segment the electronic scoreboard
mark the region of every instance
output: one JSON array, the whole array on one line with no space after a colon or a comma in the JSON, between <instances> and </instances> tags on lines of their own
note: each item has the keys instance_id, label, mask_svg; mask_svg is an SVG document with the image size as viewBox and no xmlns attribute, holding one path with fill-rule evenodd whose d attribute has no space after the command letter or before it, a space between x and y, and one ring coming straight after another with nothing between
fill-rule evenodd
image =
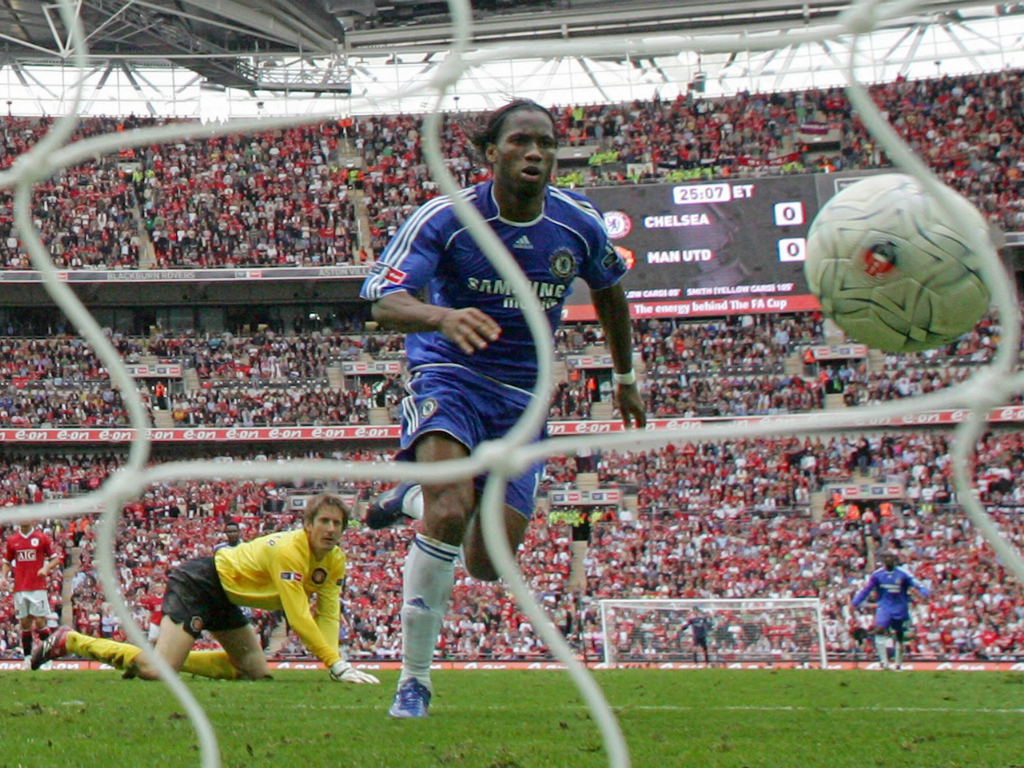
<instances>
[{"instance_id":1,"label":"electronic scoreboard","mask_svg":"<svg viewBox=\"0 0 1024 768\"><path fill-rule=\"evenodd\" d=\"M729 179L692 183L606 186L581 190L603 213L611 241L630 267L622 282L635 317L669 317L814 310L820 306L810 293L803 272L808 229L818 209L841 182L854 180L848 175L824 174L801 174L757 178ZM586 285L578 280L566 306L565 319L594 319Z\"/></svg>"}]
</instances>

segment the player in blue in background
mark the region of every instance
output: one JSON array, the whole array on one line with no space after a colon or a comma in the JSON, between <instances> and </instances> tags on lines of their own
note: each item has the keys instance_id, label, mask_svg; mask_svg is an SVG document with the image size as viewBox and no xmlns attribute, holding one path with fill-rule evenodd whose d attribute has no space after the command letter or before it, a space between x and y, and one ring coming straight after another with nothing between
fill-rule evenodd
<instances>
[{"instance_id":1,"label":"player in blue in background","mask_svg":"<svg viewBox=\"0 0 1024 768\"><path fill-rule=\"evenodd\" d=\"M536 347L517 300L457 217L448 196L428 201L409 218L389 244L362 287L361 296L373 302L373 316L382 326L408 333L406 348L410 394L403 402L400 459L433 462L465 458L479 443L504 436L520 417L533 396L537 373ZM548 186L556 156L555 120L545 108L529 100L516 100L494 112L473 143L493 169L494 179L460 193L483 215L529 279L554 331L575 277L586 280L613 359L617 399L626 426L644 427L645 417L632 366L632 344L629 308L619 282L627 268L607 239L602 216L587 199L575 193ZM498 576L484 547L477 510L484 477L452 482L417 486L400 485L371 506L371 527L383 527L408 512L406 499L422 504L423 526L411 545L405 565L402 611L403 667L390 715L394 717L426 717L431 696L430 665L453 587L455 558L461 556L472 577L494 581ZM533 513L540 463L508 483L504 521L513 550L521 544Z\"/></svg>"},{"instance_id":2,"label":"player in blue in background","mask_svg":"<svg viewBox=\"0 0 1024 768\"><path fill-rule=\"evenodd\" d=\"M703 650L705 664L709 666L708 635L715 624L710 617L703 613L700 608L694 608L693 613L681 629L681 633L691 628L693 632L694 648L693 656L695 665L698 661L698 648Z\"/></svg>"},{"instance_id":3,"label":"player in blue in background","mask_svg":"<svg viewBox=\"0 0 1024 768\"><path fill-rule=\"evenodd\" d=\"M853 607L859 606L874 590L878 601L874 623L875 646L883 668L889 668L886 640L886 635L891 633L896 642L895 667L899 668L902 664L904 652L904 631L906 623L909 619L910 589L914 588L925 598L931 594L927 588L917 583L909 573L898 565L898 557L894 551L887 551L882 554L883 567L876 569L871 575L866 585L857 593L852 602Z\"/></svg>"},{"instance_id":4,"label":"player in blue in background","mask_svg":"<svg viewBox=\"0 0 1024 768\"><path fill-rule=\"evenodd\" d=\"M241 536L240 526L238 522L232 518L228 518L224 525L225 541L217 543L214 547L214 552L226 547L235 547L242 541Z\"/></svg>"}]
</instances>

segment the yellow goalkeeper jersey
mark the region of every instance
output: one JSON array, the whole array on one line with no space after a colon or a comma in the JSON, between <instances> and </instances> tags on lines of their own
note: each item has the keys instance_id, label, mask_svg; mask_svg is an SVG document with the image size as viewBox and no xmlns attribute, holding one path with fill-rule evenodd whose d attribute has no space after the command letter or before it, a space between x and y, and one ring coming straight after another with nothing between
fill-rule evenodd
<instances>
[{"instance_id":1,"label":"yellow goalkeeper jersey","mask_svg":"<svg viewBox=\"0 0 1024 768\"><path fill-rule=\"evenodd\" d=\"M307 649L329 667L341 659L338 650L340 607L340 587L345 574L346 556L337 546L319 560L314 559L305 530L300 529L260 537L233 547L224 547L215 552L215 564L222 585L229 599L237 605L270 610L283 610L292 629L296 631ZM310 596L317 594L316 619L310 609Z\"/></svg>"}]
</instances>

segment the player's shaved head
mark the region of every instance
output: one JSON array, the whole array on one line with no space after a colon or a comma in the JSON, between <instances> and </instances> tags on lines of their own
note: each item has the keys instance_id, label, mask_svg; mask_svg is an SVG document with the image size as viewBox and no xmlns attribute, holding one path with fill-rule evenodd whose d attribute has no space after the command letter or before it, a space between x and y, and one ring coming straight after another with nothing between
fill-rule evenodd
<instances>
[{"instance_id":1,"label":"player's shaved head","mask_svg":"<svg viewBox=\"0 0 1024 768\"><path fill-rule=\"evenodd\" d=\"M529 99L516 99L491 113L484 128L472 138L473 145L481 154L485 154L488 145L497 143L505 123L510 115L525 110L538 112L546 116L551 122L552 128L556 127L555 118L548 109L536 102Z\"/></svg>"}]
</instances>

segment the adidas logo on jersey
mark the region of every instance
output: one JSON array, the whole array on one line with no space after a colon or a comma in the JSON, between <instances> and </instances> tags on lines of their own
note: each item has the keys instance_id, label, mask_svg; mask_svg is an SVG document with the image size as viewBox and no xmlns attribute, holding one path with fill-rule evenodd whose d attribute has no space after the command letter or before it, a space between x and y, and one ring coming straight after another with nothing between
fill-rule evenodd
<instances>
[{"instance_id":1,"label":"adidas logo on jersey","mask_svg":"<svg viewBox=\"0 0 1024 768\"><path fill-rule=\"evenodd\" d=\"M518 249L532 249L533 245L526 234L524 234L513 244L513 248Z\"/></svg>"}]
</instances>

